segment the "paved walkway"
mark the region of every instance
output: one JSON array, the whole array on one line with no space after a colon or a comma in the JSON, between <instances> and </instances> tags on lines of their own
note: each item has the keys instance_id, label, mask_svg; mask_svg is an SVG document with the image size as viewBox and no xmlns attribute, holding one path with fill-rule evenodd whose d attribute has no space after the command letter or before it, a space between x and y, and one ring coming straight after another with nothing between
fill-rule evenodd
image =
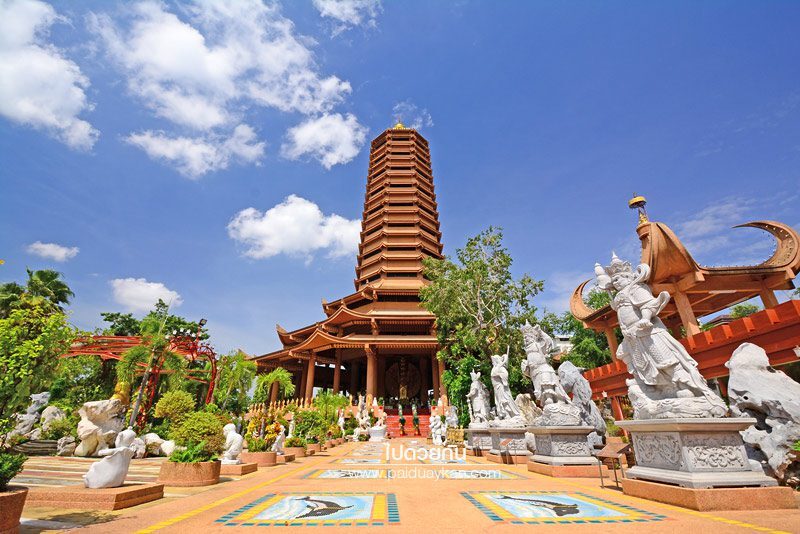
<instances>
[{"instance_id":1,"label":"paved walkway","mask_svg":"<svg viewBox=\"0 0 800 534\"><path fill-rule=\"evenodd\" d=\"M596 479L556 479L528 472L524 466L503 466L472 457L431 457L442 450L412 439L392 440L389 458L381 445L367 443L349 444L289 464L263 470L210 487L190 490L167 487L167 498L131 509L97 514L26 508L24 515L29 520L21 532L37 532L60 524L46 521L83 524L95 521L85 532L191 532L205 534L272 527L284 530L309 529L411 532L523 532L535 528L537 532L642 532L795 532L800 533L800 509L787 511L702 513L625 496L614 489L602 489ZM401 447L407 451L404 458L400 456Z\"/></svg>"}]
</instances>

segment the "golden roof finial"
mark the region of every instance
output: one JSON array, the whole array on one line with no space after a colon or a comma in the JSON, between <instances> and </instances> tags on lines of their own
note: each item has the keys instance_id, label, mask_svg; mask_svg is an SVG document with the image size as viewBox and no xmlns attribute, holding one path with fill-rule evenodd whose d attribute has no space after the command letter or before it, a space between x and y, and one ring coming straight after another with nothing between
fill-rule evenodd
<instances>
[{"instance_id":1,"label":"golden roof finial","mask_svg":"<svg viewBox=\"0 0 800 534\"><path fill-rule=\"evenodd\" d=\"M633 197L629 200L628 204L630 209L634 209L638 210L639 224L641 224L649 222L645 208L647 201L644 196L638 195L634 192Z\"/></svg>"},{"instance_id":2,"label":"golden roof finial","mask_svg":"<svg viewBox=\"0 0 800 534\"><path fill-rule=\"evenodd\" d=\"M406 129L406 127L399 119L396 124L393 127L393 129Z\"/></svg>"}]
</instances>

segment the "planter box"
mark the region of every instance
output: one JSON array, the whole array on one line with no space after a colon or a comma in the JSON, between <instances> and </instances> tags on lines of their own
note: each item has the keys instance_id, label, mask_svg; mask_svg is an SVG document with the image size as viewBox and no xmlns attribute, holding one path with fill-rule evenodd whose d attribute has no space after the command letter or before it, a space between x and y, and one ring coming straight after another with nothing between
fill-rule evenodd
<instances>
[{"instance_id":1,"label":"planter box","mask_svg":"<svg viewBox=\"0 0 800 534\"><path fill-rule=\"evenodd\" d=\"M0 510L3 510L0 514L0 533L13 533L18 532L19 522L28 492L28 488L17 486L8 486L7 491L0 492Z\"/></svg>"},{"instance_id":2,"label":"planter box","mask_svg":"<svg viewBox=\"0 0 800 534\"><path fill-rule=\"evenodd\" d=\"M277 452L263 451L265 452L243 452L240 454L240 458L243 463L254 463L261 467L267 467L277 465Z\"/></svg>"},{"instance_id":3,"label":"planter box","mask_svg":"<svg viewBox=\"0 0 800 534\"><path fill-rule=\"evenodd\" d=\"M292 454L296 458L302 458L306 456L305 449L302 447L284 447L284 451L287 456Z\"/></svg>"},{"instance_id":4,"label":"planter box","mask_svg":"<svg viewBox=\"0 0 800 534\"><path fill-rule=\"evenodd\" d=\"M334 445L332 441L330 440L326 440L324 444L326 449L329 449L333 447Z\"/></svg>"},{"instance_id":5,"label":"planter box","mask_svg":"<svg viewBox=\"0 0 800 534\"><path fill-rule=\"evenodd\" d=\"M309 443L307 446L307 453L308 455L312 455L318 452L321 452L322 448L320 444L318 443Z\"/></svg>"},{"instance_id":6,"label":"planter box","mask_svg":"<svg viewBox=\"0 0 800 534\"><path fill-rule=\"evenodd\" d=\"M181 487L214 485L219 482L221 466L221 461L190 463L181 463L169 461L165 461L161 465L158 482L167 486L181 486Z\"/></svg>"}]
</instances>

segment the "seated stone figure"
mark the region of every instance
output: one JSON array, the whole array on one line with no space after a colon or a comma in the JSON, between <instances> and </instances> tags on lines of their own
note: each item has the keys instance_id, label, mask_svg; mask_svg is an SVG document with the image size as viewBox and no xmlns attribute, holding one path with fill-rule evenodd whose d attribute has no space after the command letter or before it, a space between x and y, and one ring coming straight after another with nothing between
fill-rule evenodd
<instances>
[{"instance_id":1,"label":"seated stone figure","mask_svg":"<svg viewBox=\"0 0 800 534\"><path fill-rule=\"evenodd\" d=\"M725 364L730 371L728 391L732 415L736 417L754 417L757 423L741 433L751 458L759 461L769 474L782 483L796 488L800 482L800 463L794 460L791 453L793 444L800 440L800 385L782 372L771 367L767 354L760 346L745 342L735 350L730 360Z\"/></svg>"},{"instance_id":2,"label":"seated stone figure","mask_svg":"<svg viewBox=\"0 0 800 534\"><path fill-rule=\"evenodd\" d=\"M225 447L222 457L221 462L227 465L241 464L239 457L243 449L243 438L240 434L236 432L236 426L230 422L223 427L223 432L226 438Z\"/></svg>"},{"instance_id":3,"label":"seated stone figure","mask_svg":"<svg viewBox=\"0 0 800 534\"><path fill-rule=\"evenodd\" d=\"M128 472L131 460L135 453L133 444L137 434L129 427L116 435L115 448L105 448L99 454L104 457L99 461L92 464L87 473L83 476L85 487L94 489L119 487L123 485Z\"/></svg>"}]
</instances>

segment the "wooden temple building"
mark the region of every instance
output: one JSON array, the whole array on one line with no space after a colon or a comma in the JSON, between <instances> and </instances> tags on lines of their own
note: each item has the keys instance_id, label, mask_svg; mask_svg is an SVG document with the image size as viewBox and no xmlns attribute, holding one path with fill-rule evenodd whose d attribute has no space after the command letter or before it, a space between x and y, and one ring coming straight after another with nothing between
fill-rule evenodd
<instances>
[{"instance_id":1,"label":"wooden temple building","mask_svg":"<svg viewBox=\"0 0 800 534\"><path fill-rule=\"evenodd\" d=\"M633 197L628 206L639 210L639 223L636 230L642 244L641 261L652 268L649 283L655 294L666 290L672 298L659 317L698 363L698 368L706 379L718 379L729 375L724 364L741 343L752 342L765 349L773 366L796 362L800 356L800 299L779 303L774 291L794 289L793 280L800 272L800 236L791 226L772 221L754 221L739 226L758 228L771 234L776 240L775 250L769 258L758 265L746 266L706 267L697 263L675 233L664 223L649 221L645 209L644 197ZM624 364L616 360L617 341L615 330L618 326L616 312L608 306L595 310L588 307L582 297L587 281L575 288L570 301L571 313L587 327L605 334L610 346L613 362L607 365L586 371L584 375L591 383L594 398L610 398L615 417L624 419L622 406L627 403L626 379L630 377ZM765 309L750 316L723 323L706 330L701 329L699 319L755 297L759 297ZM725 394L723 381L718 381L721 393Z\"/></svg>"},{"instance_id":2,"label":"wooden temple building","mask_svg":"<svg viewBox=\"0 0 800 534\"><path fill-rule=\"evenodd\" d=\"M419 290L424 284L422 260L427 257L442 258L441 236L428 142L421 134L398 123L372 140L356 270L355 292L332 302L322 301L324 319L290 332L277 325L277 334L284 348L255 358L260 373L279 366L293 372L297 398L311 399L314 386L354 395L365 392L368 403L374 398L416 399L424 405L431 389L435 398L444 397L441 378L445 365L436 358L438 346L434 330L435 317L420 305ZM278 391L272 391L273 401Z\"/></svg>"}]
</instances>

